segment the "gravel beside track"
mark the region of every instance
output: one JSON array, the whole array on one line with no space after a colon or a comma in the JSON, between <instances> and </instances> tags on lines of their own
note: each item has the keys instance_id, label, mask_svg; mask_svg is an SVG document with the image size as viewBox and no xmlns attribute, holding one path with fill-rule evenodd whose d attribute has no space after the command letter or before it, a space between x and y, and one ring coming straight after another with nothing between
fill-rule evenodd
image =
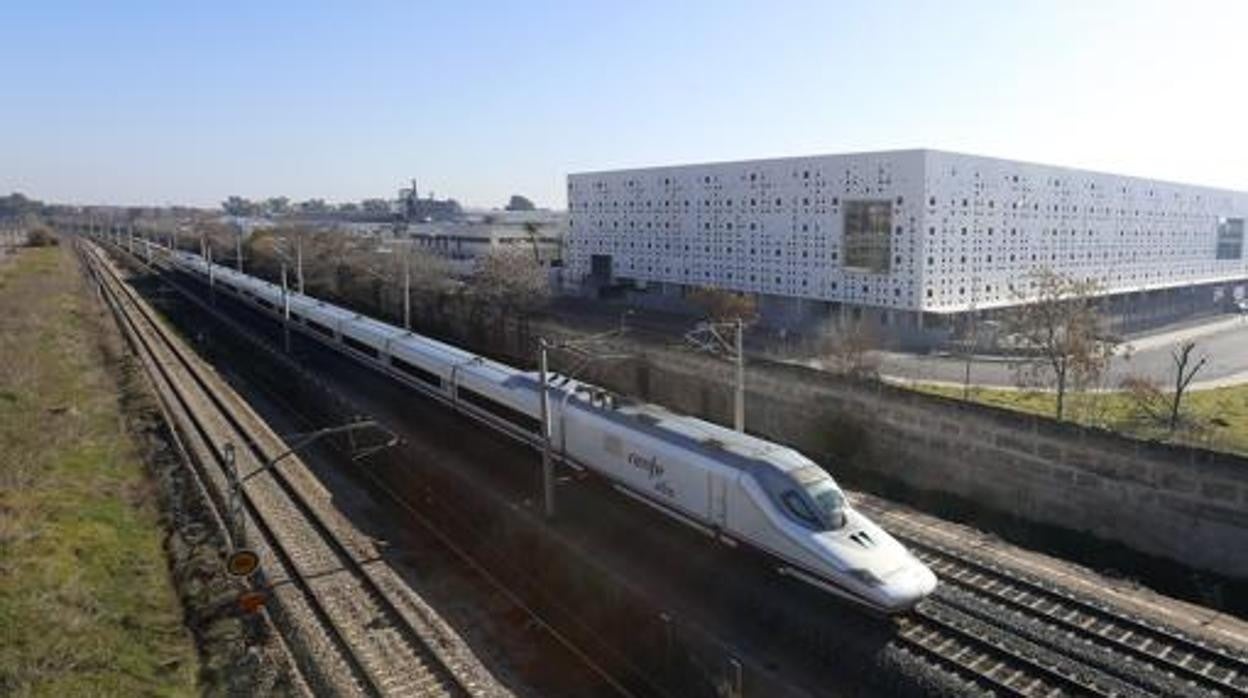
<instances>
[{"instance_id":1,"label":"gravel beside track","mask_svg":"<svg viewBox=\"0 0 1248 698\"><path fill-rule=\"evenodd\" d=\"M245 541L262 556L265 581L278 601L277 617L311 686L340 695L505 695L450 628L383 563L369 540L359 534L330 503L329 495L293 456L268 471L247 481L242 489L245 527L253 533ZM226 442L234 444L236 470L243 478L288 449L229 387L171 334L120 277L98 248L84 242L84 253L113 308L134 339L141 358L171 404L173 415L192 427L179 429L221 504L228 486L222 466Z\"/></svg>"}]
</instances>

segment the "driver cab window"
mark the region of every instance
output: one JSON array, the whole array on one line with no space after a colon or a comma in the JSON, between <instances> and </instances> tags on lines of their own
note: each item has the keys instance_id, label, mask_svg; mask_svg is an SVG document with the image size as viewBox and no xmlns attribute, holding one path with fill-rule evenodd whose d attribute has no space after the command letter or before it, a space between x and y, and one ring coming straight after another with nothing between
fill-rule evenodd
<instances>
[{"instance_id":1,"label":"driver cab window","mask_svg":"<svg viewBox=\"0 0 1248 698\"><path fill-rule=\"evenodd\" d=\"M817 518L801 495L797 491L790 490L783 493L781 500L790 513L802 522L814 528L818 527L819 523Z\"/></svg>"}]
</instances>

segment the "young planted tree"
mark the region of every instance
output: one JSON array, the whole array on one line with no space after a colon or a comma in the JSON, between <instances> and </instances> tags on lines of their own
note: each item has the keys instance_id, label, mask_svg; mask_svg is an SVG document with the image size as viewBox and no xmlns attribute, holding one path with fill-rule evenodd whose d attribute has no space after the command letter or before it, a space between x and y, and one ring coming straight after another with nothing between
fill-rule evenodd
<instances>
[{"instance_id":1,"label":"young planted tree","mask_svg":"<svg viewBox=\"0 0 1248 698\"><path fill-rule=\"evenodd\" d=\"M1032 356L1020 364L1019 385L1046 385L1055 391L1055 417L1060 420L1065 416L1066 398L1071 388L1079 390L1098 380L1107 368L1114 351L1114 343L1102 333L1102 318L1096 303L1096 297L1102 288L1096 280L1076 278L1045 268L1029 274L1029 286L1025 289L1016 289L1015 294L1019 304L1006 315L1005 326Z\"/></svg>"},{"instance_id":2,"label":"young planted tree","mask_svg":"<svg viewBox=\"0 0 1248 698\"><path fill-rule=\"evenodd\" d=\"M868 379L877 377L880 361L876 350L880 348L880 339L870 324L859 320L847 323L838 329L827 341L824 352L838 373L852 377Z\"/></svg>"},{"instance_id":3,"label":"young planted tree","mask_svg":"<svg viewBox=\"0 0 1248 698\"><path fill-rule=\"evenodd\" d=\"M1208 360L1208 356L1202 356L1192 364L1192 354L1197 344L1193 341L1187 341L1172 350L1171 356L1175 369L1175 378L1174 391L1171 398L1167 424L1169 432L1173 434L1179 426L1182 400L1189 386L1196 375L1206 364Z\"/></svg>"},{"instance_id":4,"label":"young planted tree","mask_svg":"<svg viewBox=\"0 0 1248 698\"><path fill-rule=\"evenodd\" d=\"M698 287L689 292L687 299L690 303L701 310L711 322L729 322L739 320L746 324L752 323L758 316L757 303L754 296L711 287Z\"/></svg>"}]
</instances>

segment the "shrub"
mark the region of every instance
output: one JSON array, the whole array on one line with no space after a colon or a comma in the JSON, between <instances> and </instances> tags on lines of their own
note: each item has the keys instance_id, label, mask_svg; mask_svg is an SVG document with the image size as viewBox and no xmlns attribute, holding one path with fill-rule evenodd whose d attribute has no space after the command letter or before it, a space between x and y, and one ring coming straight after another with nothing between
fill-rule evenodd
<instances>
[{"instance_id":1,"label":"shrub","mask_svg":"<svg viewBox=\"0 0 1248 698\"><path fill-rule=\"evenodd\" d=\"M31 247L42 247L55 246L59 244L59 240L54 232L45 226L40 225L31 228L27 234L27 245Z\"/></svg>"}]
</instances>

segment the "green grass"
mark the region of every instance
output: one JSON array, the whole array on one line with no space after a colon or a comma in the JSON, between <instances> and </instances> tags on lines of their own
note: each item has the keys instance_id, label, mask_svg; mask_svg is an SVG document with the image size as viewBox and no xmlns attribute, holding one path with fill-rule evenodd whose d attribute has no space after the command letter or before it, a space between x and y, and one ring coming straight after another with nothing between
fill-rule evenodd
<instances>
[{"instance_id":1,"label":"green grass","mask_svg":"<svg viewBox=\"0 0 1248 698\"><path fill-rule=\"evenodd\" d=\"M121 415L117 385L105 368L93 334L101 329L98 306L89 304L77 279L77 271L68 249L27 250L0 268L0 634L0 694L42 696L99 695L187 695L197 693L197 658L194 644L182 624L182 611L171 584L155 492Z\"/></svg>"},{"instance_id":2,"label":"green grass","mask_svg":"<svg viewBox=\"0 0 1248 698\"><path fill-rule=\"evenodd\" d=\"M1142 416L1133 398L1124 392L1104 392L1067 395L1066 418L1077 423L1104 428L1138 438L1171 441L1240 454L1248 455L1248 384L1191 392L1185 396L1182 407L1186 427L1174 435L1168 434L1164 426ZM972 388L969 396L971 401L1017 411L1052 417L1055 409L1055 397L1051 392ZM963 397L962 387L920 385L912 386L917 390L959 399Z\"/></svg>"}]
</instances>

